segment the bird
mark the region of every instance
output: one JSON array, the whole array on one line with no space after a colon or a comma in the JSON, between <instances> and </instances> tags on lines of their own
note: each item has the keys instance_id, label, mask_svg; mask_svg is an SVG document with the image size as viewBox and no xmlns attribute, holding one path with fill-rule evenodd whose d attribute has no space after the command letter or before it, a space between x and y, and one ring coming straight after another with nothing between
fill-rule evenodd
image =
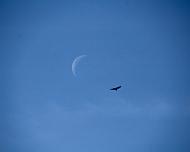
<instances>
[{"instance_id":1,"label":"bird","mask_svg":"<svg viewBox=\"0 0 190 152\"><path fill-rule=\"evenodd\" d=\"M109 89L111 90L115 90L116 91L122 87L121 84L120 86Z\"/></svg>"}]
</instances>

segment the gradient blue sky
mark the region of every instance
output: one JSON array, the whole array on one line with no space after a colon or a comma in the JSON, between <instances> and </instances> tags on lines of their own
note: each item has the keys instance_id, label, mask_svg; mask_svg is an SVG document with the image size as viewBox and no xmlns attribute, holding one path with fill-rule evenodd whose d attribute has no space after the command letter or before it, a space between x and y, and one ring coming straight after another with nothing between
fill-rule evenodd
<instances>
[{"instance_id":1,"label":"gradient blue sky","mask_svg":"<svg viewBox=\"0 0 190 152\"><path fill-rule=\"evenodd\" d=\"M190 152L190 146L190 74L189 70L190 24L190 2L183 0L103 0L88 1L84 0L76 1L38 0L34 1L8 0L0 0L0 66L1 70L0 81L1 85L0 102L0 151L5 152L122 152ZM77 66L77 77L74 77L71 71L71 65L75 57L83 54L88 55ZM116 93L108 90L115 85L124 86Z\"/></svg>"}]
</instances>

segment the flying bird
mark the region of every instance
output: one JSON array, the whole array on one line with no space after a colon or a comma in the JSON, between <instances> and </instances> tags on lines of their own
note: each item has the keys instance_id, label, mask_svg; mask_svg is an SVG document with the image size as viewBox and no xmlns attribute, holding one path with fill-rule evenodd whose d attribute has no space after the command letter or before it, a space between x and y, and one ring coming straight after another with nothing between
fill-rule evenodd
<instances>
[{"instance_id":1,"label":"flying bird","mask_svg":"<svg viewBox=\"0 0 190 152\"><path fill-rule=\"evenodd\" d=\"M115 90L116 91L122 87L120 86L112 88L109 90Z\"/></svg>"}]
</instances>

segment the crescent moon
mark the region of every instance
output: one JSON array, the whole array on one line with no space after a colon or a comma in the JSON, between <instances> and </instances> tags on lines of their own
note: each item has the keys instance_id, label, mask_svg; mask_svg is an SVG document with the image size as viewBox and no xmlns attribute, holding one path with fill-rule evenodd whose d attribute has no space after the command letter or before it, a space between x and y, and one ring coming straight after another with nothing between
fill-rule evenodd
<instances>
[{"instance_id":1,"label":"crescent moon","mask_svg":"<svg viewBox=\"0 0 190 152\"><path fill-rule=\"evenodd\" d=\"M76 57L73 62L72 65L72 72L74 76L77 76L76 72L76 68L80 61L88 55L81 55L77 57Z\"/></svg>"}]
</instances>

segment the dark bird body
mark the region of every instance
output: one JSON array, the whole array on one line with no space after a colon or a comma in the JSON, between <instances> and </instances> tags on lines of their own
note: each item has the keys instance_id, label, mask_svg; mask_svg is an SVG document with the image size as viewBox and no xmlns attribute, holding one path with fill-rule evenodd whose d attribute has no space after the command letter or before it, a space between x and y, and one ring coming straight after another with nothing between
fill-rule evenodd
<instances>
[{"instance_id":1,"label":"dark bird body","mask_svg":"<svg viewBox=\"0 0 190 152\"><path fill-rule=\"evenodd\" d=\"M120 86L112 88L109 90L115 90L116 91L122 87Z\"/></svg>"}]
</instances>

